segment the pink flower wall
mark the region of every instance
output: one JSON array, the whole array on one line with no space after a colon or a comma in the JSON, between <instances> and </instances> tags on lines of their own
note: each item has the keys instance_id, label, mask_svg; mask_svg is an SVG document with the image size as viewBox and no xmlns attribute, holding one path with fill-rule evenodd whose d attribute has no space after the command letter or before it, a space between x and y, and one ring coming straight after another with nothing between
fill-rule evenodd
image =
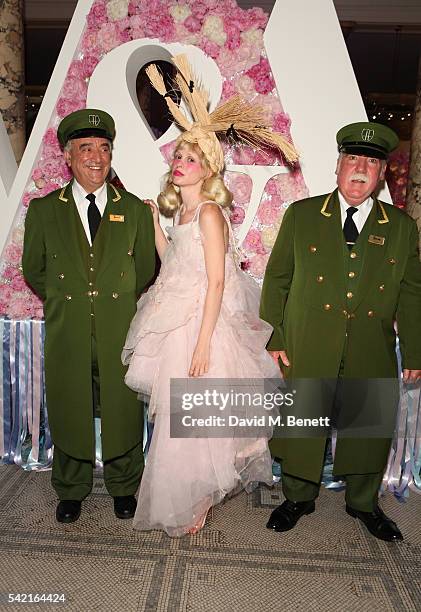
<instances>
[{"instance_id":1,"label":"pink flower wall","mask_svg":"<svg viewBox=\"0 0 421 612\"><path fill-rule=\"evenodd\" d=\"M69 69L29 182L21 202L21 213L1 262L0 291L0 315L16 319L42 318L42 304L26 285L20 268L25 211L32 199L44 196L68 182L71 176L63 158L56 135L56 128L61 119L69 113L85 107L89 79L98 63L105 54L125 42L142 38L156 38L163 42L178 42L198 46L216 61L224 78L222 101L236 93L264 108L266 119L274 129L289 137L290 118L282 109L263 44L263 33L268 17L260 8L242 9L232 0L96 0L92 6L81 42ZM244 259L243 266L256 280L262 280L267 260L288 203L308 195L298 166L288 173L276 176L267 183L256 217L243 244ZM226 172L227 184L234 194L234 203L231 218L235 232L241 226L249 203L252 186L250 177L242 174ZM275 151L256 151L249 147L225 146L227 164L284 165L283 161ZM171 145L161 151L166 158L170 153Z\"/></svg>"}]
</instances>

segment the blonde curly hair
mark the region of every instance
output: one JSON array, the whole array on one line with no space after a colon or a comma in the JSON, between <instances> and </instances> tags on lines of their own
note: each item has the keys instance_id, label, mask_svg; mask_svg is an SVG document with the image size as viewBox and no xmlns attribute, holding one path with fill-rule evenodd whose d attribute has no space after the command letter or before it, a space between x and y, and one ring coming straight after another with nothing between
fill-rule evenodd
<instances>
[{"instance_id":1,"label":"blonde curly hair","mask_svg":"<svg viewBox=\"0 0 421 612\"><path fill-rule=\"evenodd\" d=\"M167 218L173 218L182 205L182 200L179 187L173 184L171 177L171 170L163 178L163 185L162 190L158 196L157 200L160 213ZM229 191L224 182L223 177L219 174L213 173L210 177L205 179L201 189L201 193L206 199L214 201L222 207L230 207L233 200L233 194ZM199 146L194 143L189 143L183 140L180 140L174 153L174 156L180 147L186 147L199 155L203 169L211 169L205 156Z\"/></svg>"}]
</instances>

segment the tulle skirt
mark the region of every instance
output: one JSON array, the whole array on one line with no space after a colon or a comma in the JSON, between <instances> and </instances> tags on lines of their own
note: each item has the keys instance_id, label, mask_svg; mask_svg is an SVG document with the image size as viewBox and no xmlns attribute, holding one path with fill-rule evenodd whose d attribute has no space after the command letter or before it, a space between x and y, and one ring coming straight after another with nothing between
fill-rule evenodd
<instances>
[{"instance_id":1,"label":"tulle skirt","mask_svg":"<svg viewBox=\"0 0 421 612\"><path fill-rule=\"evenodd\" d=\"M272 485L271 459L266 438L223 437L219 438L176 438L170 436L170 378L187 378L202 319L204 292L191 296L190 300L169 299L163 290L158 294L149 292L139 300L137 313L132 322L123 353L123 361L129 365L125 380L128 385L149 401L149 419L154 422L153 434L140 487L134 527L141 530L161 529L171 536L180 536L188 532L207 511L226 496L242 489L251 490L261 482ZM236 285L231 282L225 289L223 301L211 343L209 370L204 379L279 378L279 370L264 348L273 329L258 318L259 288L248 276L239 273ZM162 316L163 312L171 310L175 316Z\"/></svg>"}]
</instances>

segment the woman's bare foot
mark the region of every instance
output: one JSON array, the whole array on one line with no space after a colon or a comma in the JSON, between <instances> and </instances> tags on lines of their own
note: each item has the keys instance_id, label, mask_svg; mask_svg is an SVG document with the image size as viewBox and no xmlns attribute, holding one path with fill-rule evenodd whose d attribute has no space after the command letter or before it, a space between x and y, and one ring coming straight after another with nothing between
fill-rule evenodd
<instances>
[{"instance_id":1,"label":"woman's bare foot","mask_svg":"<svg viewBox=\"0 0 421 612\"><path fill-rule=\"evenodd\" d=\"M206 512L197 519L195 523L187 532L189 534L195 534L199 532L203 527L205 523L209 510L206 511Z\"/></svg>"}]
</instances>

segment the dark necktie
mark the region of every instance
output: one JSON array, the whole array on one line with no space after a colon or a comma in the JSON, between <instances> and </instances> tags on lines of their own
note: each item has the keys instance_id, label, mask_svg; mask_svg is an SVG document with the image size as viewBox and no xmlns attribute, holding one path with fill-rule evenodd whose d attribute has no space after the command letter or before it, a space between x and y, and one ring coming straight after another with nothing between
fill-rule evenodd
<instances>
[{"instance_id":1,"label":"dark necktie","mask_svg":"<svg viewBox=\"0 0 421 612\"><path fill-rule=\"evenodd\" d=\"M359 233L354 221L352 217L358 209L354 207L349 207L346 212L347 216L344 223L343 230L345 238L349 249L352 249L358 237Z\"/></svg>"},{"instance_id":2,"label":"dark necktie","mask_svg":"<svg viewBox=\"0 0 421 612\"><path fill-rule=\"evenodd\" d=\"M97 231L101 221L101 214L95 202L96 198L94 194L90 193L85 198L89 200L88 213L88 220L91 238L91 243L93 244Z\"/></svg>"}]
</instances>

